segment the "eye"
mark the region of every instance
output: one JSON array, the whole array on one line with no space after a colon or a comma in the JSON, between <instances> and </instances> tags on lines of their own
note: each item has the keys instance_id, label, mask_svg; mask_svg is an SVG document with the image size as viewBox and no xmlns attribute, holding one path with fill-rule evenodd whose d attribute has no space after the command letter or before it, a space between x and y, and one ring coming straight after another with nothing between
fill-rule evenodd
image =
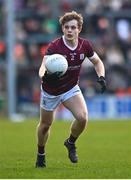
<instances>
[{"instance_id":1,"label":"eye","mask_svg":"<svg viewBox=\"0 0 131 180\"><path fill-rule=\"evenodd\" d=\"M71 29L74 30L78 27L75 26L71 26Z\"/></svg>"},{"instance_id":2,"label":"eye","mask_svg":"<svg viewBox=\"0 0 131 180\"><path fill-rule=\"evenodd\" d=\"M68 27L66 24L65 29L69 29L69 25Z\"/></svg>"},{"instance_id":3,"label":"eye","mask_svg":"<svg viewBox=\"0 0 131 180\"><path fill-rule=\"evenodd\" d=\"M68 29L69 29L69 28L73 30L75 30L77 27L73 25L73 26L64 25L66 26L63 28Z\"/></svg>"}]
</instances>

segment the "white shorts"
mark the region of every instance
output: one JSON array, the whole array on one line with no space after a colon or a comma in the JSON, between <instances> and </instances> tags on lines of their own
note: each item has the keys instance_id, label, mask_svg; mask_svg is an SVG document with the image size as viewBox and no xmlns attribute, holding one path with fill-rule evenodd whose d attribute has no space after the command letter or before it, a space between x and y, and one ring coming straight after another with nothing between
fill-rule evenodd
<instances>
[{"instance_id":1,"label":"white shorts","mask_svg":"<svg viewBox=\"0 0 131 180\"><path fill-rule=\"evenodd\" d=\"M48 111L54 111L52 110L56 109L56 107L68 99L76 95L81 93L81 91L78 85L74 86L73 88L66 92L57 96L51 95L46 92L41 88L41 92L40 103L40 107Z\"/></svg>"}]
</instances>

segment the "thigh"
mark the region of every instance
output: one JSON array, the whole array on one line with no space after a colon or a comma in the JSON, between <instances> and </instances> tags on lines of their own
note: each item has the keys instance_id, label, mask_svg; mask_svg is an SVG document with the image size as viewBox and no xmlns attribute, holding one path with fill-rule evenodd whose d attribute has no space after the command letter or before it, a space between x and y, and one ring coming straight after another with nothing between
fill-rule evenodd
<instances>
[{"instance_id":1,"label":"thigh","mask_svg":"<svg viewBox=\"0 0 131 180\"><path fill-rule=\"evenodd\" d=\"M63 105L68 109L71 111L75 118L79 117L80 114L85 114L87 115L88 110L87 112L87 107L83 96L82 93L80 93L76 95L63 102Z\"/></svg>"},{"instance_id":2,"label":"thigh","mask_svg":"<svg viewBox=\"0 0 131 180\"><path fill-rule=\"evenodd\" d=\"M51 125L53 121L54 117L54 111L48 111L42 108L40 108L40 123L43 124L43 123L47 125Z\"/></svg>"},{"instance_id":3,"label":"thigh","mask_svg":"<svg viewBox=\"0 0 131 180\"><path fill-rule=\"evenodd\" d=\"M52 111L54 111L56 108L61 102L61 96L57 96L51 95L46 92L43 90L41 90L40 105L41 108L45 110L45 112Z\"/></svg>"}]
</instances>

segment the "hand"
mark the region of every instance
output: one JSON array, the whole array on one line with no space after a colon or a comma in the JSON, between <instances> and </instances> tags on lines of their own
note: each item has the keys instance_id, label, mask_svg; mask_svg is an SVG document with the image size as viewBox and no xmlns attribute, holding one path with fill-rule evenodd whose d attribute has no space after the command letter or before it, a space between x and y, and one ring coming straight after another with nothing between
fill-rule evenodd
<instances>
[{"instance_id":1,"label":"hand","mask_svg":"<svg viewBox=\"0 0 131 180\"><path fill-rule=\"evenodd\" d=\"M101 93L104 93L106 89L106 82L105 77L101 76L100 76L97 82L100 84L101 88Z\"/></svg>"},{"instance_id":2,"label":"hand","mask_svg":"<svg viewBox=\"0 0 131 180\"><path fill-rule=\"evenodd\" d=\"M58 81L62 73L63 72L56 72L51 74L46 71L45 72L45 73L43 77L42 76L42 80L47 81L45 82L53 83L54 81Z\"/></svg>"}]
</instances>

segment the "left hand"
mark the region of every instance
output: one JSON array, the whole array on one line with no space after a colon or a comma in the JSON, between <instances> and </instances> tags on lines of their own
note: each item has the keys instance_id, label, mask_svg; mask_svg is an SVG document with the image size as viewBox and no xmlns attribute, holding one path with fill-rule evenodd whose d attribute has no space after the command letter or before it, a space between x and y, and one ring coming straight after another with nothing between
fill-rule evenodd
<instances>
[{"instance_id":1,"label":"left hand","mask_svg":"<svg viewBox=\"0 0 131 180\"><path fill-rule=\"evenodd\" d=\"M100 84L101 88L101 93L104 93L106 90L106 82L105 78L106 77L100 76L97 82Z\"/></svg>"}]
</instances>

